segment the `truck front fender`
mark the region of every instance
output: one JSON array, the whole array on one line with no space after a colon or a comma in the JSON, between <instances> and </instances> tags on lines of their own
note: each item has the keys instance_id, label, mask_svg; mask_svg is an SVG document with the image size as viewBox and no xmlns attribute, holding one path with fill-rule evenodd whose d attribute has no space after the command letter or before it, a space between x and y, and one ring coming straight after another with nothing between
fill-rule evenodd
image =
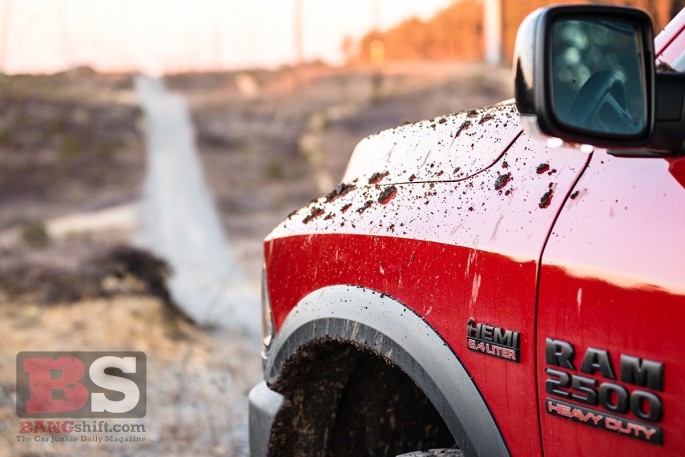
<instances>
[{"instance_id":1,"label":"truck front fender","mask_svg":"<svg viewBox=\"0 0 685 457\"><path fill-rule=\"evenodd\" d=\"M299 349L316 340L326 338L349 342L378 354L396 365L421 388L443 419L455 439L466 455L495 457L510 455L496 423L471 377L458 358L436 331L410 309L392 298L375 291L355 286L338 285L322 288L304 297L290 313L276 336L270 349L266 365L265 378L269 385L276 383L285 362L296 354Z\"/></svg>"}]
</instances>

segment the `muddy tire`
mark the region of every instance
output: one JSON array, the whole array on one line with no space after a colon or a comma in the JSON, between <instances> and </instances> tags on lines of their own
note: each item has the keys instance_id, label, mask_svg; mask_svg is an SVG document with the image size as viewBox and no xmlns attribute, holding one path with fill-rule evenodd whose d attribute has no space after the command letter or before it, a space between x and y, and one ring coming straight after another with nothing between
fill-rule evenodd
<instances>
[{"instance_id":1,"label":"muddy tire","mask_svg":"<svg viewBox=\"0 0 685 457\"><path fill-rule=\"evenodd\" d=\"M457 449L432 449L427 451L418 451L402 454L396 457L463 457L462 451Z\"/></svg>"},{"instance_id":2,"label":"muddy tire","mask_svg":"<svg viewBox=\"0 0 685 457\"><path fill-rule=\"evenodd\" d=\"M375 353L347 343L326 339L318 339L299 350L283 367L280 377L273 390L284 395L284 402L273 421L269 443L269 455L276 457L323 456L393 456L420 449L447 449L454 446L455 440L437 410L413 380L403 373L399 367L392 365Z\"/></svg>"}]
</instances>

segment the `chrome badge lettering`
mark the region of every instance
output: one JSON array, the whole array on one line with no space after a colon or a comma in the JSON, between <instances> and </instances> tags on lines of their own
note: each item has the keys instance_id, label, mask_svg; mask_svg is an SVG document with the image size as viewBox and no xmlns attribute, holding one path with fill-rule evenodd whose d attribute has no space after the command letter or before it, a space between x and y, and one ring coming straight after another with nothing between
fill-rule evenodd
<instances>
[{"instance_id":1,"label":"chrome badge lettering","mask_svg":"<svg viewBox=\"0 0 685 457\"><path fill-rule=\"evenodd\" d=\"M472 351L479 352L506 360L516 362L520 362L520 332L506 329L482 323L476 323L472 317L467 323L467 348Z\"/></svg>"},{"instance_id":2,"label":"chrome badge lettering","mask_svg":"<svg viewBox=\"0 0 685 457\"><path fill-rule=\"evenodd\" d=\"M655 424L663 419L663 403L657 392L663 391L664 381L664 365L658 361L643 359L630 355L620 354L618 367L614 366L609 351L588 346L582 359L576 360L576 353L572 344L562 340L547 338L545 345L546 378L545 389L549 397L545 399L545 409L547 413L576 422L655 444L663 444L663 430Z\"/></svg>"}]
</instances>

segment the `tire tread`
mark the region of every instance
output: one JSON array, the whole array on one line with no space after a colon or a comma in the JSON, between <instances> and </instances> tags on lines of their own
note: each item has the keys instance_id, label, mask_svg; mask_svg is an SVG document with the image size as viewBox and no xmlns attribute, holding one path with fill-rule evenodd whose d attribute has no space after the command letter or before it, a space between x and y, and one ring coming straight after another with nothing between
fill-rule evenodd
<instances>
[{"instance_id":1,"label":"tire tread","mask_svg":"<svg viewBox=\"0 0 685 457\"><path fill-rule=\"evenodd\" d=\"M463 457L463 452L458 449L432 449L425 451L418 451L402 454L396 457Z\"/></svg>"}]
</instances>

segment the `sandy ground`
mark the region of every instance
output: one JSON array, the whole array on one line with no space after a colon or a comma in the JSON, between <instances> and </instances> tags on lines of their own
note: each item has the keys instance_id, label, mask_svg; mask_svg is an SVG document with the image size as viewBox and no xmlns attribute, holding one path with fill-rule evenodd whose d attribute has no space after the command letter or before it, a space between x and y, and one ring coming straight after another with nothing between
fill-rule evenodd
<instances>
[{"instance_id":1,"label":"sandy ground","mask_svg":"<svg viewBox=\"0 0 685 457\"><path fill-rule=\"evenodd\" d=\"M0 317L3 333L0 348L0 456L115 455L204 455L247 456L246 394L261 377L258 340L233 331L198 327L179 318L150 288L146 271L118 271L119 266L92 261L132 237L128 221L111 232L70 234L54 231L69 215L136 204L140 197L146 161L140 114L127 77L98 77L89 74L4 81L5 92L0 95ZM261 239L286 215L321 194L341 177L353 146L367 134L402 123L498 102L511 96L509 69L457 64L413 65L387 67L381 79L368 69L334 69L314 67L292 71L181 75L167 79L169 88L181 92L189 102L204 170L232 250L249 282L258 288L261 263ZM147 353L148 393L147 416L132 421L145 424L144 443L55 443L17 440L19 419L15 412L15 362L18 351L135 350Z\"/></svg>"}]
</instances>

